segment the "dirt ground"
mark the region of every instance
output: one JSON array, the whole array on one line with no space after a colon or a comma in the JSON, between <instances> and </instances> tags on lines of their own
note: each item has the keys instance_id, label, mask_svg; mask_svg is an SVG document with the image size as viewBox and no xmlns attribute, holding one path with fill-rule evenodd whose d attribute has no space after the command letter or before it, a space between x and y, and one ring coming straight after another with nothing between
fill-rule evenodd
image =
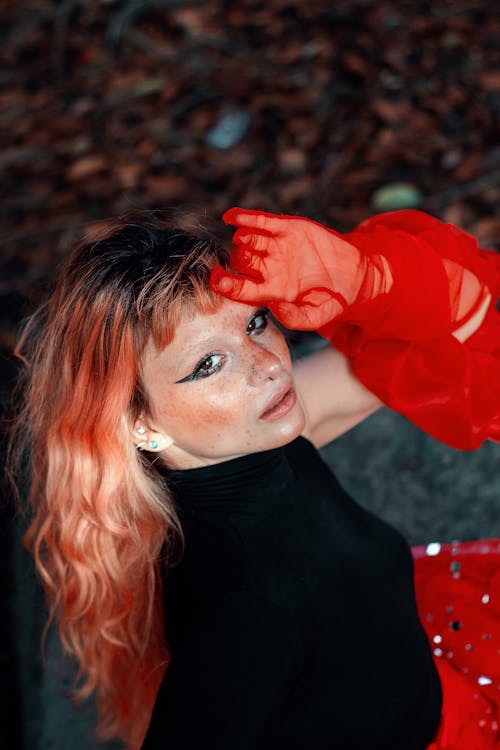
<instances>
[{"instance_id":1,"label":"dirt ground","mask_svg":"<svg viewBox=\"0 0 500 750\"><path fill-rule=\"evenodd\" d=\"M500 146L498 139L500 104L500 14L497 3L485 0L435 0L431 2L352 0L214 0L210 2L173 0L28 0L0 5L3 59L0 116L4 142L0 153L2 244L0 262L0 372L4 409L15 369L11 356L19 321L43 300L57 265L78 238L93 231L96 222L127 210L183 206L216 219L230 204L306 215L343 232L376 211L415 206L474 233L485 247L499 248ZM348 490L362 503L401 528L411 543L500 535L499 449L490 443L472 454L455 451L422 434L402 418L385 409L325 449L324 455ZM2 533L2 604L10 615L1 625L4 727L12 727L13 748L85 750L95 746L89 735L91 706L78 713L63 694L71 679L71 667L61 659L55 639L48 637L49 669L43 674L37 655L44 608L30 562L20 543L21 523L12 524L13 509L5 505Z\"/></svg>"},{"instance_id":2,"label":"dirt ground","mask_svg":"<svg viewBox=\"0 0 500 750\"><path fill-rule=\"evenodd\" d=\"M485 0L410 2L252 0L201 2L121 0L24 0L21 14L17 3L3 3L0 9L5 64L0 95L0 121L5 138L0 159L3 195L0 208L3 222L0 293L2 341L10 344L20 305L26 300L25 312L43 295L45 281L73 241L89 230L90 223L129 209L191 204L215 218L231 204L310 216L343 231L392 201L379 190L404 183L410 190L407 200L476 234L487 247L498 242L500 157L498 122L500 103L499 13L496 3ZM397 189L392 202L406 199Z\"/></svg>"}]
</instances>

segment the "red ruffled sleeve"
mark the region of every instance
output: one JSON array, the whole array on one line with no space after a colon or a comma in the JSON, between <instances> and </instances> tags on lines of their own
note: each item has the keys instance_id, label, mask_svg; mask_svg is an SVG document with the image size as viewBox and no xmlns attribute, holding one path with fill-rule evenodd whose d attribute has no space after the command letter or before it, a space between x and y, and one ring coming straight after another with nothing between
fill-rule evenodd
<instances>
[{"instance_id":1,"label":"red ruffled sleeve","mask_svg":"<svg viewBox=\"0 0 500 750\"><path fill-rule=\"evenodd\" d=\"M480 249L475 238L450 224L445 224L419 211L397 211L375 217L365 222L344 238L365 252L378 253L388 259L392 270L393 284L389 294L370 298L369 290L338 318L317 331L347 356L357 377L388 406L404 415L438 440L460 449L475 449L486 439L500 440L500 315L494 305L500 293L500 256L496 253ZM485 293L492 297L481 327L463 344L451 334L474 314L485 300Z\"/></svg>"}]
</instances>

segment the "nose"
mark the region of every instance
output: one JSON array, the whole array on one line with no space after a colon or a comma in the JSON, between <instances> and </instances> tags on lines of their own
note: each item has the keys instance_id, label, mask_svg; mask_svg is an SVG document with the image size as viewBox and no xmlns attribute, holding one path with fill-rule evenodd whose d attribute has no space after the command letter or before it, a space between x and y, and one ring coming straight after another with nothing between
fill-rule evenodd
<instances>
[{"instance_id":1,"label":"nose","mask_svg":"<svg viewBox=\"0 0 500 750\"><path fill-rule=\"evenodd\" d=\"M255 342L251 348L251 357L249 371L249 381L251 385L258 385L267 380L276 380L283 376L283 367L280 358L272 351L256 343Z\"/></svg>"}]
</instances>

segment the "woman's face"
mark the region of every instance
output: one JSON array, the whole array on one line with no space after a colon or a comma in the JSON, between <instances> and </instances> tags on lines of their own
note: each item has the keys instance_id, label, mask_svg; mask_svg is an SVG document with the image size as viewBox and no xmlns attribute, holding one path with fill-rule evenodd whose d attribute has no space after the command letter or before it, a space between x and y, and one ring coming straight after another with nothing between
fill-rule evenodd
<instances>
[{"instance_id":1,"label":"woman's face","mask_svg":"<svg viewBox=\"0 0 500 750\"><path fill-rule=\"evenodd\" d=\"M143 362L144 384L151 404L152 418L142 420L147 429L159 434L159 446L171 444L161 452L167 464L175 468L188 468L217 463L250 453L271 449L288 443L302 432L305 420L303 411L295 393L289 350L281 332L268 318L265 310L224 299L213 314L200 313L179 323L173 341L159 352L151 345L146 351Z\"/></svg>"}]
</instances>

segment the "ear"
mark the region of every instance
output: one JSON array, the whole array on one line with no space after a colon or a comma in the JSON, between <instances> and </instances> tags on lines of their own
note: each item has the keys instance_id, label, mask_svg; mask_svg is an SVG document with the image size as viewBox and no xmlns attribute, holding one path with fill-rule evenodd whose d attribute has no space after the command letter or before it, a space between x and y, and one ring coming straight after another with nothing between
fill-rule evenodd
<instances>
[{"instance_id":1,"label":"ear","mask_svg":"<svg viewBox=\"0 0 500 750\"><path fill-rule=\"evenodd\" d=\"M165 433L156 431L149 426L147 421L140 417L136 422L132 431L132 438L135 444L138 449L150 452L160 452L169 448L173 443L173 439Z\"/></svg>"}]
</instances>

